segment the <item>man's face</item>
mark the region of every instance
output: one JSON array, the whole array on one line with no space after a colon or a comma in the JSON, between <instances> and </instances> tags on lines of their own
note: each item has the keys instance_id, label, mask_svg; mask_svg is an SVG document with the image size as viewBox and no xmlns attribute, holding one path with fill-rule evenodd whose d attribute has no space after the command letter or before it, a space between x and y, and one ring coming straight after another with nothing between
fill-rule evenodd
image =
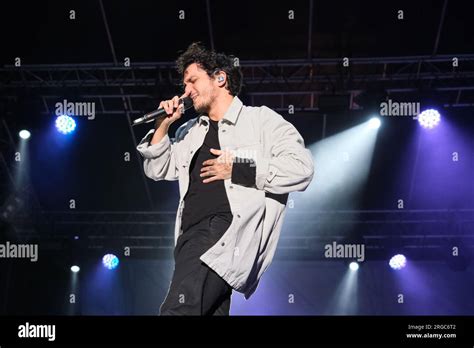
<instances>
[{"instance_id":1,"label":"man's face","mask_svg":"<svg viewBox=\"0 0 474 348\"><path fill-rule=\"evenodd\" d=\"M184 80L185 92L189 92L189 95L193 100L194 107L197 113L201 113L208 114L211 107L217 97L218 87L213 83L215 83L214 79L210 78L204 69L200 68L195 62L187 67L184 73Z\"/></svg>"}]
</instances>

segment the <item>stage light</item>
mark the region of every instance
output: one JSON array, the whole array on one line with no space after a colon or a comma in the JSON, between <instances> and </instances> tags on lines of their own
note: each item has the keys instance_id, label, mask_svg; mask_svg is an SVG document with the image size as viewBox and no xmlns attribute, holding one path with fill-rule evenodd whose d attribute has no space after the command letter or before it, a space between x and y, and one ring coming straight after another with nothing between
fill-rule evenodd
<instances>
[{"instance_id":1,"label":"stage light","mask_svg":"<svg viewBox=\"0 0 474 348\"><path fill-rule=\"evenodd\" d=\"M20 138L25 139L26 139L30 138L31 134L28 130L21 130L19 133Z\"/></svg>"},{"instance_id":2,"label":"stage light","mask_svg":"<svg viewBox=\"0 0 474 348\"><path fill-rule=\"evenodd\" d=\"M420 125L424 128L431 129L435 127L439 124L441 117L438 111L434 109L427 109L429 110L425 110L418 115L418 121Z\"/></svg>"},{"instance_id":3,"label":"stage light","mask_svg":"<svg viewBox=\"0 0 474 348\"><path fill-rule=\"evenodd\" d=\"M359 264L356 262L351 262L349 266L349 267L351 270L352 271L357 271L359 268Z\"/></svg>"},{"instance_id":4,"label":"stage light","mask_svg":"<svg viewBox=\"0 0 474 348\"><path fill-rule=\"evenodd\" d=\"M405 256L401 254L397 254L390 259L389 264L392 269L399 270L405 267L406 265L406 258Z\"/></svg>"},{"instance_id":5,"label":"stage light","mask_svg":"<svg viewBox=\"0 0 474 348\"><path fill-rule=\"evenodd\" d=\"M368 124L369 128L373 129L377 129L381 126L381 122L379 118L375 117L374 117L370 119Z\"/></svg>"},{"instance_id":6,"label":"stage light","mask_svg":"<svg viewBox=\"0 0 474 348\"><path fill-rule=\"evenodd\" d=\"M118 266L119 262L119 261L118 257L112 254L106 254L103 258L102 260L103 266L110 270L114 269Z\"/></svg>"},{"instance_id":7,"label":"stage light","mask_svg":"<svg viewBox=\"0 0 474 348\"><path fill-rule=\"evenodd\" d=\"M74 265L71 267L71 271L74 273L76 273L80 271L80 267L76 265Z\"/></svg>"},{"instance_id":8,"label":"stage light","mask_svg":"<svg viewBox=\"0 0 474 348\"><path fill-rule=\"evenodd\" d=\"M62 115L57 117L55 124L58 131L64 134L68 134L74 131L76 127L76 123L72 117L66 115Z\"/></svg>"}]
</instances>

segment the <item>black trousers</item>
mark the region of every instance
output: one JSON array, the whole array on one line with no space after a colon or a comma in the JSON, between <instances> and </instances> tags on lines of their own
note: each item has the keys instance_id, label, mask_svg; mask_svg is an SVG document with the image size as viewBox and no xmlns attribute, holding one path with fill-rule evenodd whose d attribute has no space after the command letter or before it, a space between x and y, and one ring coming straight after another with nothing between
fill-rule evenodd
<instances>
[{"instance_id":1,"label":"black trousers","mask_svg":"<svg viewBox=\"0 0 474 348\"><path fill-rule=\"evenodd\" d=\"M231 223L233 214L217 214L202 220L198 223L190 227L179 237L174 251L175 267L170 287L166 298L160 308L160 315L229 315L232 289L221 277L200 260L200 257L220 239Z\"/></svg>"}]
</instances>

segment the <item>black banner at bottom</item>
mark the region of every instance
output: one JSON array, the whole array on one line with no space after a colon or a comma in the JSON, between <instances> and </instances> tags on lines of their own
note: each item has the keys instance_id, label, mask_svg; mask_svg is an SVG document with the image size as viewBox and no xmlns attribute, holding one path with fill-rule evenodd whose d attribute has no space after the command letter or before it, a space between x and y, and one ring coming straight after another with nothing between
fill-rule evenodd
<instances>
[{"instance_id":1,"label":"black banner at bottom","mask_svg":"<svg viewBox=\"0 0 474 348\"><path fill-rule=\"evenodd\" d=\"M128 344L133 346L147 344L193 344L217 345L242 344L283 344L291 346L305 344L344 344L411 345L418 346L423 345L474 346L474 317L434 316L323 316L246 317L242 316L222 317L166 317L144 316L109 317L99 316L53 316L49 317L39 316L25 317L24 316L0 317L0 347L5 348L21 345L37 345L94 344Z\"/></svg>"}]
</instances>

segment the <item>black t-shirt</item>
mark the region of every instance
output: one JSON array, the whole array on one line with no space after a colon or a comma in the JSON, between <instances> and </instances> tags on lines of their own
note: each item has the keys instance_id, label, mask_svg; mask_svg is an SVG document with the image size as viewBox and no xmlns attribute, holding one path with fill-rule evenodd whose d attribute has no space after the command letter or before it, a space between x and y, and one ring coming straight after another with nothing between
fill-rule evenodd
<instances>
[{"instance_id":1,"label":"black t-shirt","mask_svg":"<svg viewBox=\"0 0 474 348\"><path fill-rule=\"evenodd\" d=\"M188 191L184 199L185 202L182 217L182 228L184 232L191 226L199 222L203 219L211 215L222 213L227 214L231 214L231 210L225 189L224 180L219 180L206 183L201 182L208 177L200 177L203 162L209 159L214 159L218 157L210 152L211 148L216 149L220 149L218 137L218 121L209 120L210 122L209 129L202 145L194 155L190 167L190 179Z\"/></svg>"}]
</instances>

